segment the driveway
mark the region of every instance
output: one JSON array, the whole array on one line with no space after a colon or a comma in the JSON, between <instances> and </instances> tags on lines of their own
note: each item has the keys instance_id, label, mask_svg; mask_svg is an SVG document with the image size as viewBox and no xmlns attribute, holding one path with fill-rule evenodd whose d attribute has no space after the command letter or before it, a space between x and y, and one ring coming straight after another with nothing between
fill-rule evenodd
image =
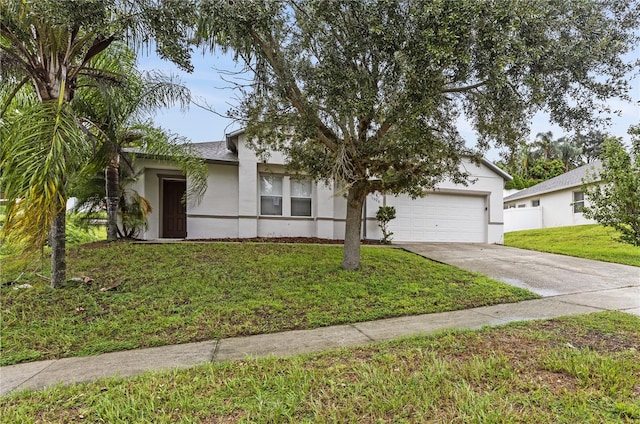
<instances>
[{"instance_id":1,"label":"driveway","mask_svg":"<svg viewBox=\"0 0 640 424\"><path fill-rule=\"evenodd\" d=\"M526 250L497 245L462 243L408 243L399 246L407 250L432 260L455 266L459 268L484 274L509 284L528 289L544 297L561 296L562 301L605 309L616 309L640 315L640 268L636 267Z\"/></svg>"}]
</instances>

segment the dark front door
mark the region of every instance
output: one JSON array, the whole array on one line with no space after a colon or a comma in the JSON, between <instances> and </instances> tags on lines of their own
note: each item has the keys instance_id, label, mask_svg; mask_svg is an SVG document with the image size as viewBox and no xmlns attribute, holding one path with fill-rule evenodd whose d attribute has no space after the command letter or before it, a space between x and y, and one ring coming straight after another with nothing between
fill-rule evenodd
<instances>
[{"instance_id":1,"label":"dark front door","mask_svg":"<svg viewBox=\"0 0 640 424\"><path fill-rule=\"evenodd\" d=\"M183 197L186 190L186 181L174 180L162 180L163 194L163 205L162 207L163 217L162 238L186 238L187 233L186 220L186 206L183 202Z\"/></svg>"}]
</instances>

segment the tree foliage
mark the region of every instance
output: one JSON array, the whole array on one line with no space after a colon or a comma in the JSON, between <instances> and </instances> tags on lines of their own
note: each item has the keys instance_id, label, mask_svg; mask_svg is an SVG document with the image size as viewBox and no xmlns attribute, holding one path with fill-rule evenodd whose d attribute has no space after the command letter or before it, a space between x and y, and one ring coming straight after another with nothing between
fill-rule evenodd
<instances>
[{"instance_id":1,"label":"tree foliage","mask_svg":"<svg viewBox=\"0 0 640 424\"><path fill-rule=\"evenodd\" d=\"M396 210L394 206L382 205L384 206L380 206L376 213L376 218L378 225L381 230L382 234L381 242L384 244L390 244L393 233L388 229L388 225L390 221L396 218Z\"/></svg>"},{"instance_id":2,"label":"tree foliage","mask_svg":"<svg viewBox=\"0 0 640 424\"><path fill-rule=\"evenodd\" d=\"M583 162L589 163L598 159L602 151L602 145L607 138L607 134L598 130L591 130L583 134L577 134L575 138L577 146L582 149L582 154Z\"/></svg>"},{"instance_id":3,"label":"tree foliage","mask_svg":"<svg viewBox=\"0 0 640 424\"><path fill-rule=\"evenodd\" d=\"M502 153L502 159L496 164L513 176L513 180L505 184L505 189L523 189L555 177L585 164L583 145L584 139L582 135L568 136L563 136L557 139L553 138L551 131L537 134L536 139L531 143L523 143L515 148Z\"/></svg>"},{"instance_id":4,"label":"tree foliage","mask_svg":"<svg viewBox=\"0 0 640 424\"><path fill-rule=\"evenodd\" d=\"M584 216L595 220L601 224L615 229L620 232L620 241L640 247L640 125L631 128L629 132L633 137L633 143L629 154L619 139L611 137L605 140L600 158L602 162L602 168L585 179L584 190L589 203L583 210Z\"/></svg>"},{"instance_id":5,"label":"tree foliage","mask_svg":"<svg viewBox=\"0 0 640 424\"><path fill-rule=\"evenodd\" d=\"M87 139L83 134L85 127L73 110L73 103L77 89L90 81L108 82L119 78L114 73L92 66L92 60L119 39L139 47L155 39L160 56L170 58L186 69L190 69L188 40L190 35L189 26L194 19L194 3L189 1L121 0L0 0L0 70L3 83L8 82L12 88L3 92L3 103L0 107L2 122L2 144L0 154L0 164L3 170L3 189L10 205L7 209L7 224L1 229L7 240L20 240L27 253L44 244L46 228L50 227L52 251L52 267L51 284L55 287L65 280L65 247L64 230L67 189L70 175L86 161ZM16 112L14 101L28 84L41 103Z\"/></svg>"},{"instance_id":6,"label":"tree foliage","mask_svg":"<svg viewBox=\"0 0 640 424\"><path fill-rule=\"evenodd\" d=\"M225 2L205 0L198 34L203 42L218 43L236 52L238 58L255 72L255 82L235 116L247 123L247 135L262 147L285 151L292 169L304 171L319 180L333 180L345 187L347 198L344 268L354 269L359 267L360 220L363 202L368 192L381 191L419 196L445 179L465 183L468 175L460 165L463 156L473 154L475 159L491 145L512 145L526 136L531 115L545 108L553 121L568 129L597 123L609 97L627 98L628 84L623 75L634 67L621 58L637 44L638 4L620 0L562 1L406 1L370 0L343 2L324 0L292 1L245 1ZM476 131L478 143L473 152L466 148L457 128L461 118L466 118ZM606 75L606 82L595 74Z\"/></svg>"},{"instance_id":7,"label":"tree foliage","mask_svg":"<svg viewBox=\"0 0 640 424\"><path fill-rule=\"evenodd\" d=\"M203 160L195 156L192 145L186 139L156 127L149 120L160 108L178 105L185 111L191 100L191 93L176 77L155 71L141 72L137 70L135 53L122 43L114 43L110 49L96 56L95 60L101 69L106 69L121 77L118 84L102 84L98 82L78 91L74 104L76 112L84 117L90 135L99 148L89 167L80 178L80 184L86 183L78 189L83 193L82 200L78 206L82 209L95 209L105 205L107 213L107 240L115 240L118 236L117 220L122 189L119 180L121 162L130 168L132 167L125 155L127 148L135 147L149 154L155 154L170 158L177 163L189 178L189 186L186 194L190 201L197 201L203 194L206 188L206 167ZM96 188L94 176L86 174L96 172L104 172L103 188ZM120 231L121 234L131 234L130 231Z\"/></svg>"}]
</instances>

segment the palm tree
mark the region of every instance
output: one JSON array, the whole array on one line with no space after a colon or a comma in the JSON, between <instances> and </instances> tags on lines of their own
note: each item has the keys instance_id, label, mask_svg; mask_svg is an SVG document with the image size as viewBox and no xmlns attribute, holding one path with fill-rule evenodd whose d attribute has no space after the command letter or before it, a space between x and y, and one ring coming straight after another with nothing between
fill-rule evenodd
<instances>
[{"instance_id":1,"label":"palm tree","mask_svg":"<svg viewBox=\"0 0 640 424\"><path fill-rule=\"evenodd\" d=\"M558 157L564 164L564 172L568 172L569 170L573 169L582 164L582 149L575 145L572 138L562 137L555 141L554 142L554 149L557 153Z\"/></svg>"},{"instance_id":2,"label":"palm tree","mask_svg":"<svg viewBox=\"0 0 640 424\"><path fill-rule=\"evenodd\" d=\"M553 134L550 130L546 132L541 132L537 134L533 145L536 149L535 154L536 159L543 158L546 162L556 157L553 147Z\"/></svg>"},{"instance_id":3,"label":"palm tree","mask_svg":"<svg viewBox=\"0 0 640 424\"><path fill-rule=\"evenodd\" d=\"M127 147L136 147L148 153L171 158L189 177L190 184L187 196L198 199L206 188L206 168L203 161L197 158L193 153L193 147L183 138L153 126L147 119L160 108L177 104L184 109L188 107L191 98L189 90L173 77L156 72L139 72L136 68L135 54L123 44L114 44L112 49L96 57L96 61L101 69L110 69L114 74L123 76L122 83L117 85L95 83L92 89L80 91L75 109L84 116L91 132L101 145L90 170L97 166L104 170L104 193L107 215L107 240L112 241L118 237L118 214L121 189L119 182L119 170L122 158L132 171L126 156L122 154ZM78 206L88 206L87 202L81 202Z\"/></svg>"},{"instance_id":4,"label":"palm tree","mask_svg":"<svg viewBox=\"0 0 640 424\"><path fill-rule=\"evenodd\" d=\"M82 120L73 112L72 105L79 82L83 77L93 81L108 80L113 76L104 70L91 66L92 59L109 47L119 36L128 35L131 42L138 46L154 37L162 57L168 57L188 68L189 51L186 45L190 30L185 24L193 22L195 9L189 1L165 3L152 0L114 1L0 0L0 69L2 80L11 82L13 87L3 100L2 145L0 152L0 165L3 170L4 193L9 202L2 232L7 241L21 240L26 251L36 251L45 243L45 229L50 227L51 259L51 287L59 286L66 277L65 240L65 209L69 176L87 160L88 145ZM28 83L32 86L38 101L17 113L8 112L15 97Z\"/></svg>"}]
</instances>

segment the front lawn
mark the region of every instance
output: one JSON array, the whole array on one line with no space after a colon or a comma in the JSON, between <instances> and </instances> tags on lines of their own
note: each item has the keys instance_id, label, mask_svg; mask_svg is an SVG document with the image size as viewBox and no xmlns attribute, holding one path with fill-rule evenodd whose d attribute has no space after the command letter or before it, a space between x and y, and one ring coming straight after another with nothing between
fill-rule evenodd
<instances>
[{"instance_id":1,"label":"front lawn","mask_svg":"<svg viewBox=\"0 0 640 424\"><path fill-rule=\"evenodd\" d=\"M186 370L146 374L129 379L110 379L88 384L17 393L4 397L0 410L3 422L216 423L252 422L259 423L309 423L313 422L368 423L629 423L640 421L640 318L622 313L607 312L546 321L519 323L473 331L452 332L284 359L273 358L210 364Z\"/></svg>"},{"instance_id":2,"label":"front lawn","mask_svg":"<svg viewBox=\"0 0 640 424\"><path fill-rule=\"evenodd\" d=\"M582 226L560 227L520 231L505 233L504 238L504 245L513 247L567 255L590 259L636 266L640 266L640 248L615 241L616 234L614 230L598 225L580 225Z\"/></svg>"},{"instance_id":3,"label":"front lawn","mask_svg":"<svg viewBox=\"0 0 640 424\"><path fill-rule=\"evenodd\" d=\"M78 246L68 251L68 277L88 276L96 280L89 284L75 282L55 291L40 279L20 280L34 285L31 289L17 290L7 287L0 290L2 335L1 364L6 365L21 362L64 357L89 355L112 351L296 329L304 329L405 315L439 312L537 298L533 293L474 274L427 260L401 250L383 247L362 247L363 270L357 272L340 270L342 247L333 245L274 244L267 243L137 244L119 243ZM112 290L100 291L117 284Z\"/></svg>"}]
</instances>

